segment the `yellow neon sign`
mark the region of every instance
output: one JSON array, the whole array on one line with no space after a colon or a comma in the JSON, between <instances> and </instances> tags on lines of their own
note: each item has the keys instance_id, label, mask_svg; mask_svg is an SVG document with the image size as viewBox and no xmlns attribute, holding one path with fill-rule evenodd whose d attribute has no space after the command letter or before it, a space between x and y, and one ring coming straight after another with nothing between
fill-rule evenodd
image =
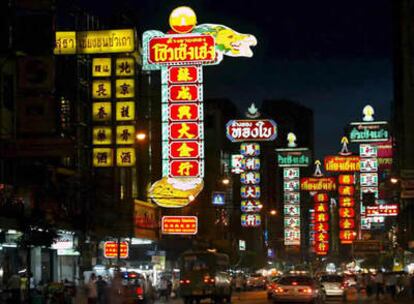
<instances>
[{"instance_id":1,"label":"yellow neon sign","mask_svg":"<svg viewBox=\"0 0 414 304\"><path fill-rule=\"evenodd\" d=\"M116 102L116 120L119 121L126 121L135 120L135 102L131 101L125 101L120 102Z\"/></svg>"},{"instance_id":2,"label":"yellow neon sign","mask_svg":"<svg viewBox=\"0 0 414 304\"><path fill-rule=\"evenodd\" d=\"M117 166L122 167L127 167L135 165L136 161L136 157L135 150L134 148L117 148L116 153L116 162Z\"/></svg>"},{"instance_id":3,"label":"yellow neon sign","mask_svg":"<svg viewBox=\"0 0 414 304\"><path fill-rule=\"evenodd\" d=\"M93 144L96 145L108 145L112 143L112 131L111 127L93 127Z\"/></svg>"},{"instance_id":4,"label":"yellow neon sign","mask_svg":"<svg viewBox=\"0 0 414 304\"><path fill-rule=\"evenodd\" d=\"M92 76L95 77L107 77L111 76L111 58L100 58L95 57L92 61Z\"/></svg>"},{"instance_id":5,"label":"yellow neon sign","mask_svg":"<svg viewBox=\"0 0 414 304\"><path fill-rule=\"evenodd\" d=\"M135 48L135 33L133 29L121 29L119 30L104 30L100 31L68 32L69 31L55 33L55 44L54 53L55 55L76 54L91 54L114 53L124 53L133 52Z\"/></svg>"},{"instance_id":6,"label":"yellow neon sign","mask_svg":"<svg viewBox=\"0 0 414 304\"><path fill-rule=\"evenodd\" d=\"M93 121L110 121L112 116L111 107L111 103L109 102L94 102L92 106L92 113Z\"/></svg>"},{"instance_id":7,"label":"yellow neon sign","mask_svg":"<svg viewBox=\"0 0 414 304\"><path fill-rule=\"evenodd\" d=\"M135 80L133 79L117 79L116 82L116 98L133 98L135 95Z\"/></svg>"},{"instance_id":8,"label":"yellow neon sign","mask_svg":"<svg viewBox=\"0 0 414 304\"><path fill-rule=\"evenodd\" d=\"M106 99L111 98L111 82L108 80L93 80L92 83L92 97L95 99Z\"/></svg>"},{"instance_id":9,"label":"yellow neon sign","mask_svg":"<svg viewBox=\"0 0 414 304\"><path fill-rule=\"evenodd\" d=\"M109 167L113 166L113 149L109 148L93 148L93 166L96 167Z\"/></svg>"},{"instance_id":10,"label":"yellow neon sign","mask_svg":"<svg viewBox=\"0 0 414 304\"><path fill-rule=\"evenodd\" d=\"M119 144L125 144L123 145L129 144L133 144L135 140L135 126L131 125L119 125L117 126L116 127L116 143Z\"/></svg>"}]
</instances>

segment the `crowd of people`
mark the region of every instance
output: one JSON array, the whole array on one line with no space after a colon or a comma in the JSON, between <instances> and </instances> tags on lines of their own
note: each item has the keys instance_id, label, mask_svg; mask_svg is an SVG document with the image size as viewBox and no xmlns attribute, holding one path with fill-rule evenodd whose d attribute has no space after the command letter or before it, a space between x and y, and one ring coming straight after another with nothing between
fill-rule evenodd
<instances>
[{"instance_id":1,"label":"crowd of people","mask_svg":"<svg viewBox=\"0 0 414 304\"><path fill-rule=\"evenodd\" d=\"M376 300L380 300L385 297L388 297L394 300L401 297L410 298L414 298L414 276L403 272L384 272L379 270L374 273L365 273L356 275L356 283L355 285L359 293L367 296L369 298L374 296Z\"/></svg>"}]
</instances>

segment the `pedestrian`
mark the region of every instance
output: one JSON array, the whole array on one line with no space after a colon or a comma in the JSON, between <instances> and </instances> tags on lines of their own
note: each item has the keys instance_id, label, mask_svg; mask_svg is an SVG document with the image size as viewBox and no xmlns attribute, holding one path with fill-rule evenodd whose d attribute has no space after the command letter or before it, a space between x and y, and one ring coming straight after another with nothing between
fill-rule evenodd
<instances>
[{"instance_id":1,"label":"pedestrian","mask_svg":"<svg viewBox=\"0 0 414 304\"><path fill-rule=\"evenodd\" d=\"M414 273L412 273L410 277L410 286L411 292L411 296L414 300Z\"/></svg>"},{"instance_id":2,"label":"pedestrian","mask_svg":"<svg viewBox=\"0 0 414 304\"><path fill-rule=\"evenodd\" d=\"M383 274L381 270L379 270L376 275L375 277L376 295L376 299L379 300L380 296L381 295L379 294L384 295L384 278Z\"/></svg>"},{"instance_id":3,"label":"pedestrian","mask_svg":"<svg viewBox=\"0 0 414 304\"><path fill-rule=\"evenodd\" d=\"M96 277L95 273L92 273L89 278L87 285L87 292L88 304L96 304L97 302L98 295L97 292Z\"/></svg>"},{"instance_id":4,"label":"pedestrian","mask_svg":"<svg viewBox=\"0 0 414 304\"><path fill-rule=\"evenodd\" d=\"M165 298L165 299L168 303L168 282L166 278L167 277L162 277L160 282L160 286L159 291L160 289L160 301L161 299L161 298Z\"/></svg>"},{"instance_id":5,"label":"pedestrian","mask_svg":"<svg viewBox=\"0 0 414 304\"><path fill-rule=\"evenodd\" d=\"M11 303L20 303L21 298L20 297L20 277L18 274L14 274L9 278L7 286L10 291L11 295L11 297L13 302Z\"/></svg>"},{"instance_id":6,"label":"pedestrian","mask_svg":"<svg viewBox=\"0 0 414 304\"><path fill-rule=\"evenodd\" d=\"M397 279L395 274L393 273L387 274L385 283L386 285L387 293L389 293L392 299L395 300L396 298L396 291Z\"/></svg>"},{"instance_id":7,"label":"pedestrian","mask_svg":"<svg viewBox=\"0 0 414 304\"><path fill-rule=\"evenodd\" d=\"M106 299L107 283L102 277L101 275L98 275L98 278L96 282L97 290L97 303L100 304L106 304Z\"/></svg>"}]
</instances>

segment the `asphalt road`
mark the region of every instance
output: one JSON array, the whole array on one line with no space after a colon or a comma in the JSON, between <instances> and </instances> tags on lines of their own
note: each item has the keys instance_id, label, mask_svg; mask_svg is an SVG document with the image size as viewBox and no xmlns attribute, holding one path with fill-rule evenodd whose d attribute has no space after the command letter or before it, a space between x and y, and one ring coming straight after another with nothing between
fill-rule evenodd
<instances>
[{"instance_id":1,"label":"asphalt road","mask_svg":"<svg viewBox=\"0 0 414 304\"><path fill-rule=\"evenodd\" d=\"M273 302L267 300L266 291L247 291L249 292L233 293L232 303L254 304L269 304ZM414 303L414 299L408 300L409 299L404 300L402 299L395 301L390 300L392 299L382 299L378 301L374 299L364 299L360 300L343 302L340 298L328 298L325 304L346 303L362 303L373 304L404 303L402 304L409 303ZM183 301L180 299L174 299L167 301L163 300L154 302L157 304L166 304L164 303L173 304L183 304ZM213 303L209 300L205 300L201 303Z\"/></svg>"}]
</instances>

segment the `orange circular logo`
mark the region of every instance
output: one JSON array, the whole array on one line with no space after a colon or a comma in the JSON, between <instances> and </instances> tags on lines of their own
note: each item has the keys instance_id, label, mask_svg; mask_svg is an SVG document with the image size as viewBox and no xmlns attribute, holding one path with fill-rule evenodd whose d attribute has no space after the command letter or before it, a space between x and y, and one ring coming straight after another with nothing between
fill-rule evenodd
<instances>
[{"instance_id":1,"label":"orange circular logo","mask_svg":"<svg viewBox=\"0 0 414 304\"><path fill-rule=\"evenodd\" d=\"M170 26L172 30L178 33L182 34L191 32L197 22L196 14L195 13L190 7L183 6L175 9L171 12L169 19Z\"/></svg>"}]
</instances>

